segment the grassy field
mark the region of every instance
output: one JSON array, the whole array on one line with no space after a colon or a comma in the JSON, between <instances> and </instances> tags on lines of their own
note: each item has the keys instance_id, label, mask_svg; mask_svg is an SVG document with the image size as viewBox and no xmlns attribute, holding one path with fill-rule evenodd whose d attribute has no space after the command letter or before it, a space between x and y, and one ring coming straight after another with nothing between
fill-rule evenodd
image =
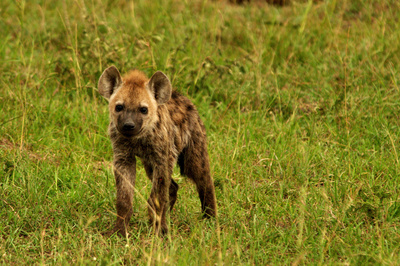
<instances>
[{"instance_id":1,"label":"grassy field","mask_svg":"<svg viewBox=\"0 0 400 266\"><path fill-rule=\"evenodd\" d=\"M399 162L400 96L400 3L392 0L291 1L290 5L279 7L256 1L242 5L233 5L226 1L122 1L78 0L73 1L5 0L0 5L0 264L96 264L199 265L230 264L271 265L292 264L373 264L400 265L400 166ZM201 220L200 205L194 185L175 171L174 178L181 186L174 211L169 215L170 232L164 239L154 236L148 222L146 205L151 188L142 166L138 166L136 191L129 238L105 237L101 233L111 229L115 220L115 188L111 165L112 152L107 133L108 117L107 102L97 93L97 81L103 69L114 64L123 72L138 67L149 76L157 70L165 71L176 88L196 104L207 128L209 150L219 209L219 218L208 221Z\"/></svg>"}]
</instances>

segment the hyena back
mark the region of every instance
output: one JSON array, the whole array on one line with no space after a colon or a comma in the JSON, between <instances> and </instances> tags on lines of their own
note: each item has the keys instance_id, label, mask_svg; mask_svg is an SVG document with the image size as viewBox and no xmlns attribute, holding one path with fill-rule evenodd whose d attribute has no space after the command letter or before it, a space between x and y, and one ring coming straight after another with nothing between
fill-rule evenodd
<instances>
[{"instance_id":1,"label":"hyena back","mask_svg":"<svg viewBox=\"0 0 400 266\"><path fill-rule=\"evenodd\" d=\"M98 88L101 95L109 101L110 120L109 129L114 155L114 173L116 182L117 196L116 202L117 218L114 230L122 235L126 235L128 224L133 212L132 208L133 196L136 174L136 156L142 161L147 175L153 184L148 204L150 222L154 224L156 232L167 233L166 215L167 209L172 210L177 198L178 185L172 178L173 167L178 163L181 174L190 178L196 185L201 204L201 208L205 217L217 216L216 201L213 180L211 179L205 128L195 107L190 100L172 89L171 84L166 75L158 71L149 80L141 71L133 70L122 78L116 67L112 66L104 71L99 80Z\"/></svg>"}]
</instances>

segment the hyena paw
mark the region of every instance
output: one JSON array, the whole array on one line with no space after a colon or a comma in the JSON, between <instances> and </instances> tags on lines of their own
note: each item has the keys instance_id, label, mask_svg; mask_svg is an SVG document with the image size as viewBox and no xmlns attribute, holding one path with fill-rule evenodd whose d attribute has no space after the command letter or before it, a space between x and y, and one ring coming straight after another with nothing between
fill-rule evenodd
<instances>
[{"instance_id":1,"label":"hyena paw","mask_svg":"<svg viewBox=\"0 0 400 266\"><path fill-rule=\"evenodd\" d=\"M116 226L111 230L105 231L100 234L104 236L105 237L110 237L116 234L121 237L126 237L130 234L128 234L126 228L124 226L120 227L121 226Z\"/></svg>"}]
</instances>

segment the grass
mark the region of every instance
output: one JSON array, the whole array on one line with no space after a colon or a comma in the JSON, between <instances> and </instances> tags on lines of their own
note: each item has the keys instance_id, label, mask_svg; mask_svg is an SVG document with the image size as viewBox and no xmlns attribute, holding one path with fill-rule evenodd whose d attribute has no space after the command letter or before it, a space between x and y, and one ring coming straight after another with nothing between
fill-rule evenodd
<instances>
[{"instance_id":1,"label":"grass","mask_svg":"<svg viewBox=\"0 0 400 266\"><path fill-rule=\"evenodd\" d=\"M247 264L374 264L395 265L400 263L400 169L399 165L400 63L400 4L392 0L371 1L292 1L290 5L279 7L256 1L242 5L232 5L225 1L57 1L21 1L0 2L0 108L0 264L166 264L176 265ZM135 66L150 75L158 69L167 73L176 88L194 101L207 128L210 155L219 208L219 218L207 222L200 218L200 204L193 185L175 171L174 177L180 185L178 202L170 216L170 234L163 238L155 237L147 222L146 201L151 190L143 169L139 164L130 239L103 237L101 233L112 228L115 218L115 189L111 165L112 153L106 130L108 123L107 103L97 92L97 81L103 70L114 63L123 73Z\"/></svg>"}]
</instances>

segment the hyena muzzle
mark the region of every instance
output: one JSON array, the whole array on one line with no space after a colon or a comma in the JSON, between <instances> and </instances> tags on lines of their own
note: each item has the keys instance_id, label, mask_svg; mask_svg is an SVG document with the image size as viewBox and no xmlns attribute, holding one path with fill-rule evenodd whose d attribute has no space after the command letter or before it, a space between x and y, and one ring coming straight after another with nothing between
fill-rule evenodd
<instances>
[{"instance_id":1,"label":"hyena muzzle","mask_svg":"<svg viewBox=\"0 0 400 266\"><path fill-rule=\"evenodd\" d=\"M132 207L136 173L136 157L140 159L152 184L148 207L150 221L154 226L156 233L166 233L168 229L166 221L166 211L172 209L177 199L178 184L172 179L172 174L175 163L179 165L181 174L190 178L196 185L204 217L216 216L217 212L214 184L210 174L210 170L205 128L193 103L187 98L172 89L171 83L165 74L159 71L149 79L141 72L135 69L122 78L116 67L112 66L104 71L99 80L98 87L100 94L108 100L110 117L109 132L114 154L113 162L117 193L116 205L117 213L117 218L114 230L122 235L126 236L128 224L133 212Z\"/></svg>"}]
</instances>

